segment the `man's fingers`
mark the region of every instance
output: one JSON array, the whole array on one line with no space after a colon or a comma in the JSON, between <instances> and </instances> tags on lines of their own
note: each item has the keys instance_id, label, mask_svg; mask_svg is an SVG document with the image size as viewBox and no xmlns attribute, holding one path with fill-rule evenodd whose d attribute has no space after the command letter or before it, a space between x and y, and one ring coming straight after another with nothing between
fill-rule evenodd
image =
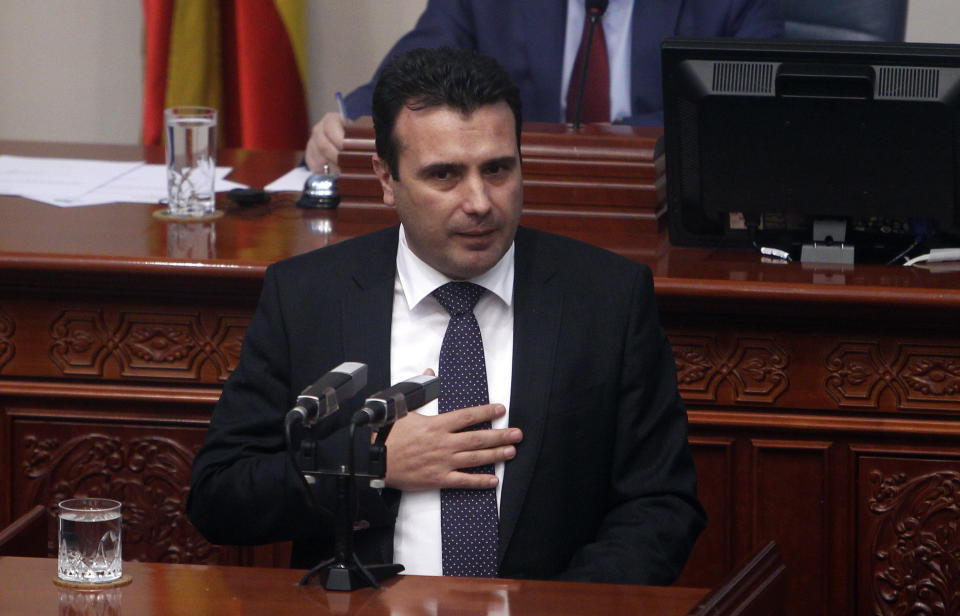
<instances>
[{"instance_id":1,"label":"man's fingers","mask_svg":"<svg viewBox=\"0 0 960 616\"><path fill-rule=\"evenodd\" d=\"M516 444L522 440L522 432L519 428L462 430L468 427L500 417L505 411L503 405L495 404L461 409L434 416L423 416L418 413L410 413L396 423L388 438L387 485L403 490L417 490L447 488L482 489L497 486L496 476L465 473L460 470L510 460L516 456Z\"/></svg>"},{"instance_id":2,"label":"man's fingers","mask_svg":"<svg viewBox=\"0 0 960 616\"><path fill-rule=\"evenodd\" d=\"M498 404L488 404L474 407L470 407L451 411L438 416L445 424L445 428L452 432L456 432L468 427L492 420L505 414L505 406Z\"/></svg>"},{"instance_id":3,"label":"man's fingers","mask_svg":"<svg viewBox=\"0 0 960 616\"><path fill-rule=\"evenodd\" d=\"M345 121L337 114L331 112L326 114L321 120L318 126L322 131L327 141L335 151L339 152L343 147L345 132Z\"/></svg>"},{"instance_id":4,"label":"man's fingers","mask_svg":"<svg viewBox=\"0 0 960 616\"><path fill-rule=\"evenodd\" d=\"M516 448L510 444L506 446L498 446L493 448L464 451L453 455L451 459L455 469L465 469L479 466L495 464L509 460L515 457L516 453Z\"/></svg>"},{"instance_id":5,"label":"man's fingers","mask_svg":"<svg viewBox=\"0 0 960 616\"><path fill-rule=\"evenodd\" d=\"M337 162L338 156L343 146L345 121L337 113L329 112L317 123L312 127L311 134L305 153L305 160L309 169L315 173L323 171L324 164L330 165L331 172L338 173Z\"/></svg>"},{"instance_id":6,"label":"man's fingers","mask_svg":"<svg viewBox=\"0 0 960 616\"><path fill-rule=\"evenodd\" d=\"M455 452L481 451L502 446L509 446L518 443L522 440L522 432L517 428L501 429L469 430L451 435L452 439L450 449Z\"/></svg>"},{"instance_id":7,"label":"man's fingers","mask_svg":"<svg viewBox=\"0 0 960 616\"><path fill-rule=\"evenodd\" d=\"M305 152L305 161L309 170L312 172L318 172L322 169L323 165L326 160L320 152L318 145L312 137L307 145Z\"/></svg>"},{"instance_id":8,"label":"man's fingers","mask_svg":"<svg viewBox=\"0 0 960 616\"><path fill-rule=\"evenodd\" d=\"M460 472L451 472L444 483L443 487L448 488L471 489L475 490L495 488L498 484L498 480L496 476L492 474L476 474Z\"/></svg>"}]
</instances>

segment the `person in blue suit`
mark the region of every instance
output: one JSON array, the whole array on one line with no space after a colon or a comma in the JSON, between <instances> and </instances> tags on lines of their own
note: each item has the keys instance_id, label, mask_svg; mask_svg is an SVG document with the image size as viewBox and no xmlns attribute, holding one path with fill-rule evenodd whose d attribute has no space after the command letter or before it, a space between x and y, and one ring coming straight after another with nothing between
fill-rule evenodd
<instances>
[{"instance_id":1,"label":"person in blue suit","mask_svg":"<svg viewBox=\"0 0 960 616\"><path fill-rule=\"evenodd\" d=\"M401 38L389 52L384 62L397 53L419 47L432 48L446 46L474 49L500 60L520 89L525 119L536 122L564 122L566 89L583 26L584 0L431 0L413 30ZM602 19L611 61L611 121L629 124L662 126L660 42L670 35L714 37L767 38L782 37L784 24L779 0L611 0ZM312 171L319 171L325 163L334 166L343 142L344 120L339 113L328 113L315 125L306 148L305 162ZM372 90L383 63L372 81L345 97L346 114L350 120L370 114ZM616 97L626 101L617 110Z\"/></svg>"}]
</instances>

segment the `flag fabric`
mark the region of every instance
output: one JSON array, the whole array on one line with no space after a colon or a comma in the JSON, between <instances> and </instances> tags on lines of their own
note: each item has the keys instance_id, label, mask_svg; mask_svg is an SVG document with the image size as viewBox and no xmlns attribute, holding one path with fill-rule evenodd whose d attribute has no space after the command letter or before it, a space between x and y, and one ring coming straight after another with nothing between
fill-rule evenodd
<instances>
[{"instance_id":1,"label":"flag fabric","mask_svg":"<svg viewBox=\"0 0 960 616\"><path fill-rule=\"evenodd\" d=\"M149 146L163 143L163 109L187 104L209 106L219 109L219 132L222 146L258 149L303 149L309 130L306 99L306 0L143 0L145 51L143 142Z\"/></svg>"}]
</instances>

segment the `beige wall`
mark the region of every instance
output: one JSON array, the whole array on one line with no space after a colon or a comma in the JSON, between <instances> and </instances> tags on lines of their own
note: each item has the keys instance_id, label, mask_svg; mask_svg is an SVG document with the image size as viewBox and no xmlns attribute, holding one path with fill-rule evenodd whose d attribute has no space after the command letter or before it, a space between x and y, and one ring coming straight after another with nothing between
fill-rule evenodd
<instances>
[{"instance_id":1,"label":"beige wall","mask_svg":"<svg viewBox=\"0 0 960 616\"><path fill-rule=\"evenodd\" d=\"M140 0L0 0L0 139L49 140L81 142L136 143L140 136L142 72L142 17ZM368 80L380 59L397 37L412 26L427 0L309 0L311 117L316 119L334 107L334 92L347 91ZM908 41L960 42L960 3L956 0L911 0L907 34Z\"/></svg>"},{"instance_id":2,"label":"beige wall","mask_svg":"<svg viewBox=\"0 0 960 616\"><path fill-rule=\"evenodd\" d=\"M955 43L960 43L960 2L956 0L909 0L906 40L917 42Z\"/></svg>"},{"instance_id":3,"label":"beige wall","mask_svg":"<svg viewBox=\"0 0 960 616\"><path fill-rule=\"evenodd\" d=\"M119 143L139 142L143 70L142 13L140 0L0 0L0 139ZM334 94L338 89L347 92L368 80L391 44L404 32L411 29L427 0L309 0L309 77L311 117L318 119L323 112L335 109Z\"/></svg>"},{"instance_id":4,"label":"beige wall","mask_svg":"<svg viewBox=\"0 0 960 616\"><path fill-rule=\"evenodd\" d=\"M135 143L139 136L142 72L142 31L141 2L133 0L0 0L0 139L49 140L88 142Z\"/></svg>"},{"instance_id":5,"label":"beige wall","mask_svg":"<svg viewBox=\"0 0 960 616\"><path fill-rule=\"evenodd\" d=\"M311 61L309 82L311 91L310 108L311 116L317 120L327 111L336 111L335 93L341 90L344 94L369 81L382 58L397 39L412 28L426 4L426 0L324 0L317 2L311 2L309 54Z\"/></svg>"}]
</instances>

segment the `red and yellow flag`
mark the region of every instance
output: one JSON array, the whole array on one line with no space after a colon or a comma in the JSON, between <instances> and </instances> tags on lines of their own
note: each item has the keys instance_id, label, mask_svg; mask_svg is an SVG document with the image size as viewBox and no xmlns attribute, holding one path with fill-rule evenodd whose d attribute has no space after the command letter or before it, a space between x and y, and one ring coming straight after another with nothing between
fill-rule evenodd
<instances>
[{"instance_id":1,"label":"red and yellow flag","mask_svg":"<svg viewBox=\"0 0 960 616\"><path fill-rule=\"evenodd\" d=\"M163 138L163 108L181 105L202 105L218 108L222 146L261 149L302 149L307 140L309 128L306 99L306 17L304 0L143 0L146 58L144 90L143 140L146 145L161 145Z\"/></svg>"}]
</instances>

